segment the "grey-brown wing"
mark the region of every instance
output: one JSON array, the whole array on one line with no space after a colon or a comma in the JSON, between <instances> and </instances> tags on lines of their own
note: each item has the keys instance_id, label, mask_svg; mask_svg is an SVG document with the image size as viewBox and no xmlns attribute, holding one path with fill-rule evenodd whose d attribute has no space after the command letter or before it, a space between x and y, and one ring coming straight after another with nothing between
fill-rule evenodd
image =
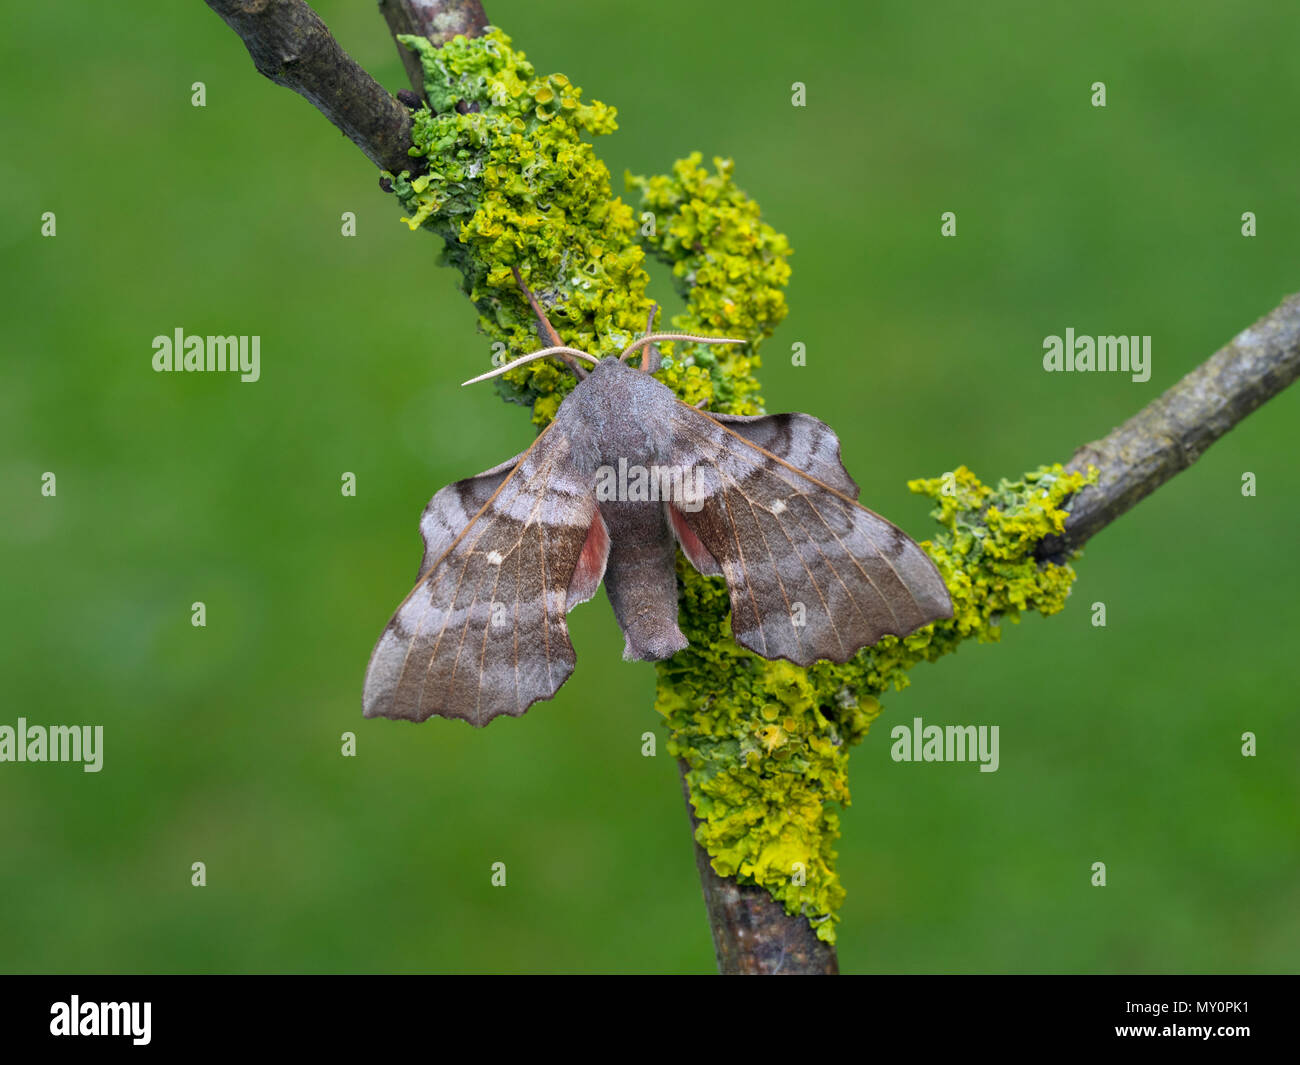
<instances>
[{"instance_id":1,"label":"grey-brown wing","mask_svg":"<svg viewBox=\"0 0 1300 1065\"><path fill-rule=\"evenodd\" d=\"M603 568L608 542L595 505L593 485L575 471L565 436L547 431L504 474L501 467L438 492L420 523L430 550L441 548L426 572L394 614L372 653L363 694L364 714L421 721L433 714L463 719L479 727L500 714L519 716L534 702L551 697L571 674L576 660L564 618L571 601L592 595ZM479 509L466 519L467 509L482 498Z\"/></svg>"},{"instance_id":2,"label":"grey-brown wing","mask_svg":"<svg viewBox=\"0 0 1300 1065\"><path fill-rule=\"evenodd\" d=\"M856 502L857 488L840 461L838 438L827 425L805 414L790 414L745 418L710 415L681 403L674 408L673 449L680 462L697 466L698 497L689 507L675 502L669 513L685 553L701 572L724 575L730 591L733 633L739 643L765 658L783 658L805 666L821 658L842 663L886 634L904 636L935 620L952 616L951 599L930 556L898 528Z\"/></svg>"}]
</instances>

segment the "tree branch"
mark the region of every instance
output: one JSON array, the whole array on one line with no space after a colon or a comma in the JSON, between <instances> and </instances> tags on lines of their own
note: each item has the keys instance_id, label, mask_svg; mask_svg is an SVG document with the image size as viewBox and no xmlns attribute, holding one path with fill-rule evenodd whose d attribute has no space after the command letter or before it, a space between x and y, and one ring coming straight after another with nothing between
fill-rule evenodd
<instances>
[{"instance_id":1,"label":"tree branch","mask_svg":"<svg viewBox=\"0 0 1300 1065\"><path fill-rule=\"evenodd\" d=\"M1039 558L1058 562L1179 472L1189 467L1219 438L1300 376L1300 295L1292 295L1109 435L1078 449L1066 467L1071 471L1086 471L1090 464L1100 471L1099 483L1085 488L1075 497L1063 536L1045 538L1038 550Z\"/></svg>"},{"instance_id":2,"label":"tree branch","mask_svg":"<svg viewBox=\"0 0 1300 1065\"><path fill-rule=\"evenodd\" d=\"M242 38L258 71L274 82L301 94L363 151L375 166L395 173L411 167L409 156L411 121L407 108L380 85L340 47L318 15L303 0L205 0L212 9Z\"/></svg>"},{"instance_id":3,"label":"tree branch","mask_svg":"<svg viewBox=\"0 0 1300 1065\"><path fill-rule=\"evenodd\" d=\"M1300 296L1292 296L1107 437L1079 449L1068 464L1071 471L1097 467L1100 480L1077 494L1063 536L1045 539L1038 549L1039 558L1057 562L1198 458L1218 438L1300 376ZM302 0L205 0L245 42L259 72L302 95L360 147L376 166L395 172L409 167L410 119L407 110L340 48L317 15ZM788 914L763 888L718 876L698 842L694 845L720 969L727 973L837 973L834 948L816 938L804 916ZM488 25L478 0L379 0L392 33L422 34L439 45L457 34L478 35ZM423 95L422 77L418 61L398 46L413 86Z\"/></svg>"},{"instance_id":4,"label":"tree branch","mask_svg":"<svg viewBox=\"0 0 1300 1065\"><path fill-rule=\"evenodd\" d=\"M1044 539L1037 552L1044 561L1063 562L1068 554L1200 457L1219 438L1300 376L1300 295L1291 296L1105 438L1079 448L1067 468L1085 472L1090 464L1099 470L1099 482L1082 490L1076 497L1063 536ZM817 939L804 915L788 915L764 888L717 875L706 852L696 843L696 857L720 971L729 974L832 974L838 972L834 948ZM693 827L699 823L690 809L689 788L685 790Z\"/></svg>"},{"instance_id":5,"label":"tree branch","mask_svg":"<svg viewBox=\"0 0 1300 1065\"><path fill-rule=\"evenodd\" d=\"M400 34L423 36L439 46L457 35L472 37L481 35L488 26L487 16L479 0L379 0L379 5L394 39ZM422 68L417 56L399 43L398 50L415 92L423 99L424 93Z\"/></svg>"},{"instance_id":6,"label":"tree branch","mask_svg":"<svg viewBox=\"0 0 1300 1065\"><path fill-rule=\"evenodd\" d=\"M712 933L719 972L725 975L837 975L839 971L834 947L818 938L804 915L788 914L764 887L720 876L713 868L707 851L696 841L694 845L696 861ZM680 759L678 765L693 835L699 824L691 806L686 763Z\"/></svg>"}]
</instances>

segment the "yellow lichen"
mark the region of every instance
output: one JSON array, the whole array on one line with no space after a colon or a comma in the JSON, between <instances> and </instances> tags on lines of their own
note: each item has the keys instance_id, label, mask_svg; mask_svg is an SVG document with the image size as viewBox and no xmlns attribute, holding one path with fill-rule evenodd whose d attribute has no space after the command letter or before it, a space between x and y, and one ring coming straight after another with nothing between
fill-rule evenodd
<instances>
[{"instance_id":1,"label":"yellow lichen","mask_svg":"<svg viewBox=\"0 0 1300 1065\"><path fill-rule=\"evenodd\" d=\"M444 237L444 262L460 270L484 332L515 356L539 347L534 319L512 276L515 266L540 298L564 342L601 356L620 350L643 330L651 303L643 264L647 250L669 264L687 307L671 324L684 331L740 337L743 347L667 346L659 378L685 400L728 413L761 414L757 350L786 314L789 244L762 219L757 205L734 184L732 163L715 158L713 172L703 169L699 152L675 164L670 175L627 178L640 197L637 211L611 193L608 171L582 136L612 132L616 112L598 101L588 103L563 75L541 77L500 30L475 39L457 38L439 49L419 38L402 38L422 59L429 105L413 117L413 169L392 177L409 225ZM657 707L670 728L669 752L684 760L701 842L718 873L763 886L792 913L803 913L822 938L833 942L835 916L845 894L835 872L836 806L849 804L848 755L881 712L880 694L906 687L908 669L954 650L967 638L990 643L1024 610L1060 611L1075 575L1071 566L1037 562L1033 548L1046 534L1062 531L1067 500L1089 479L1051 466L991 489L963 467L939 478L910 482L911 489L934 498L940 531L925 544L951 592L955 616L900 639L886 637L842 666L820 661L808 670L751 655L731 639L726 588L722 580L704 577L679 558L680 622L690 647L658 666ZM538 361L506 374L498 385L506 399L530 405L536 425L549 423L574 379L554 362Z\"/></svg>"}]
</instances>

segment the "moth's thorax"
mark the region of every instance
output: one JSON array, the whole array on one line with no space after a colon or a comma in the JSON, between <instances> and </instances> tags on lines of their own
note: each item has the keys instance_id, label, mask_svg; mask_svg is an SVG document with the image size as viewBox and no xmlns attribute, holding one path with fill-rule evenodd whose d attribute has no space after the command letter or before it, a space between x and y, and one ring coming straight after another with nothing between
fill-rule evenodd
<instances>
[{"instance_id":1,"label":"moth's thorax","mask_svg":"<svg viewBox=\"0 0 1300 1065\"><path fill-rule=\"evenodd\" d=\"M616 465L620 459L640 463L658 462L672 447L667 439L669 415L676 399L664 385L649 375L614 358L607 358L597 365L565 400L556 416L556 429L566 433L577 462L588 472L605 465Z\"/></svg>"}]
</instances>

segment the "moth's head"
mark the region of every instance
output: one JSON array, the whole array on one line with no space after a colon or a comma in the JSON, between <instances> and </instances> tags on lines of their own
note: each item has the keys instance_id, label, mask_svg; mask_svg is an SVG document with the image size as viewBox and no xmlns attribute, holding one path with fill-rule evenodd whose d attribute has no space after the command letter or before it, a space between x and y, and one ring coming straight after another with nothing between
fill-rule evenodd
<instances>
[{"instance_id":1,"label":"moth's head","mask_svg":"<svg viewBox=\"0 0 1300 1065\"><path fill-rule=\"evenodd\" d=\"M705 344L744 344L744 340L733 338L717 338L685 333L648 333L627 347L618 358L620 363L625 362L639 350L644 349L639 369L647 373L653 373L660 368L661 358L655 345L660 342L689 342ZM650 315L653 321L653 310Z\"/></svg>"},{"instance_id":2,"label":"moth's head","mask_svg":"<svg viewBox=\"0 0 1300 1065\"><path fill-rule=\"evenodd\" d=\"M608 355L599 359L596 365L591 372L593 374L600 372L606 374L610 374L616 372L613 367L624 367L624 369L631 369L624 365L620 356L616 355Z\"/></svg>"}]
</instances>

